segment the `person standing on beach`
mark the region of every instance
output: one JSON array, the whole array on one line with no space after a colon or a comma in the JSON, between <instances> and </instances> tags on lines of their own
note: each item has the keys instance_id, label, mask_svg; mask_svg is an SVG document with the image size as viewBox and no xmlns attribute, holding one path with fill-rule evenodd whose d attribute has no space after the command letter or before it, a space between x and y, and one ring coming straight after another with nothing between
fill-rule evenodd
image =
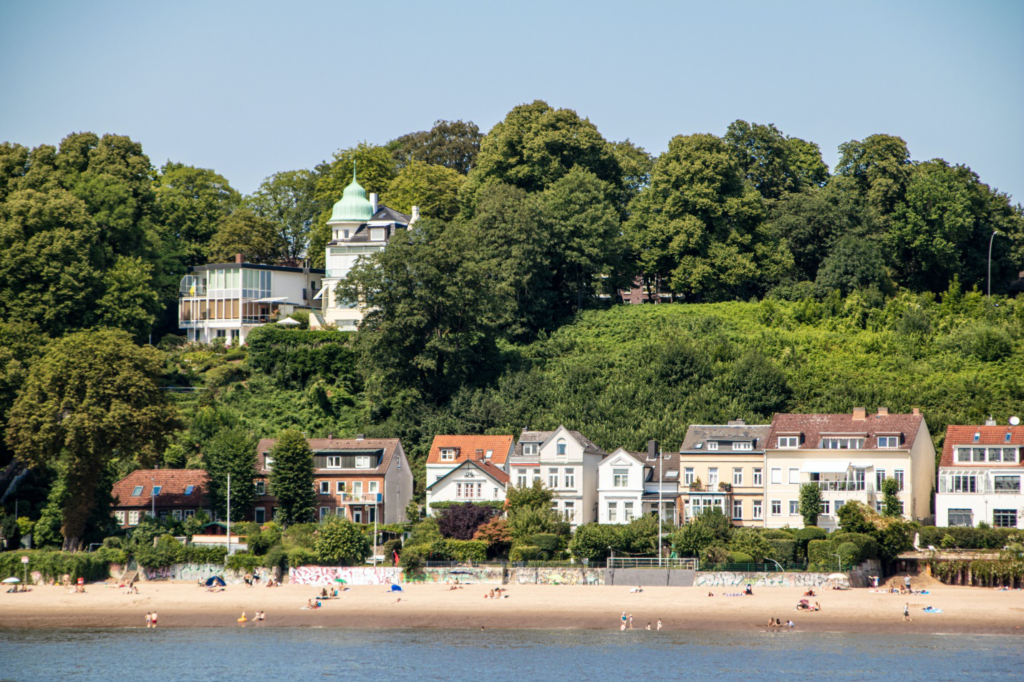
<instances>
[{"instance_id":1,"label":"person standing on beach","mask_svg":"<svg viewBox=\"0 0 1024 682\"><path fill-rule=\"evenodd\" d=\"M904 581L905 587L905 588L908 593L911 592L911 578L909 574L909 572L905 577Z\"/></svg>"},{"instance_id":2,"label":"person standing on beach","mask_svg":"<svg viewBox=\"0 0 1024 682\"><path fill-rule=\"evenodd\" d=\"M909 602L906 602L903 610L903 614L904 622L907 622L913 620L910 618L909 611Z\"/></svg>"},{"instance_id":3,"label":"person standing on beach","mask_svg":"<svg viewBox=\"0 0 1024 682\"><path fill-rule=\"evenodd\" d=\"M146 617L145 615L146 625L147 629L152 627L152 617L151 612L147 612Z\"/></svg>"},{"instance_id":4,"label":"person standing on beach","mask_svg":"<svg viewBox=\"0 0 1024 682\"><path fill-rule=\"evenodd\" d=\"M663 626L662 621L660 618L657 621L656 627L657 631L661 631Z\"/></svg>"},{"instance_id":5,"label":"person standing on beach","mask_svg":"<svg viewBox=\"0 0 1024 682\"><path fill-rule=\"evenodd\" d=\"M155 628L157 627L157 612L153 611L151 615L151 619L152 627Z\"/></svg>"},{"instance_id":6,"label":"person standing on beach","mask_svg":"<svg viewBox=\"0 0 1024 682\"><path fill-rule=\"evenodd\" d=\"M629 614L628 619L628 627L631 631L633 628L633 618L632 614Z\"/></svg>"},{"instance_id":7,"label":"person standing on beach","mask_svg":"<svg viewBox=\"0 0 1024 682\"><path fill-rule=\"evenodd\" d=\"M623 626L620 628L624 630L627 623L627 615L625 611L623 611L621 617L621 625Z\"/></svg>"}]
</instances>

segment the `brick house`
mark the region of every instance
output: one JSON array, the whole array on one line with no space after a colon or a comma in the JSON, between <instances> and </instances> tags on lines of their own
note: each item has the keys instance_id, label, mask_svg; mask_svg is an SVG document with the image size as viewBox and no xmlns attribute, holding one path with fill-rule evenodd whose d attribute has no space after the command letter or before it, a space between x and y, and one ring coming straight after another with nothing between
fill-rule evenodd
<instances>
[{"instance_id":1,"label":"brick house","mask_svg":"<svg viewBox=\"0 0 1024 682\"><path fill-rule=\"evenodd\" d=\"M202 508L213 517L204 494L209 479L205 470L158 469L136 470L115 483L112 489L113 503L113 513L120 527L127 528L137 526L145 515L154 513L160 519L173 518L180 521L190 518Z\"/></svg>"}]
</instances>

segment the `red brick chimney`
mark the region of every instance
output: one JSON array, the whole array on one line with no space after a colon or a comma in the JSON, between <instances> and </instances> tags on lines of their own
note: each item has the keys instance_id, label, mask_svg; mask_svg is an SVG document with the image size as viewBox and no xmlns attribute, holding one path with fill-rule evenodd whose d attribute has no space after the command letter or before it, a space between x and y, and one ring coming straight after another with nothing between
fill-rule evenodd
<instances>
[{"instance_id":1,"label":"red brick chimney","mask_svg":"<svg viewBox=\"0 0 1024 682\"><path fill-rule=\"evenodd\" d=\"M243 254L239 253L235 255L235 263L238 264L243 264L244 262L244 258Z\"/></svg>"},{"instance_id":2,"label":"red brick chimney","mask_svg":"<svg viewBox=\"0 0 1024 682\"><path fill-rule=\"evenodd\" d=\"M852 417L853 420L866 420L866 407L854 407Z\"/></svg>"}]
</instances>

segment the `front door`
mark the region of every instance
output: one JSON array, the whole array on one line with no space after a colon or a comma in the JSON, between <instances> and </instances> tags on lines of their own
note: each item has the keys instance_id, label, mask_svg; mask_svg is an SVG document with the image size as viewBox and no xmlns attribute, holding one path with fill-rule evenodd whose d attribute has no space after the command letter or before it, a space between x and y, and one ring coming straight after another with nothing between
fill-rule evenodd
<instances>
[{"instance_id":1,"label":"front door","mask_svg":"<svg viewBox=\"0 0 1024 682\"><path fill-rule=\"evenodd\" d=\"M362 511L362 508L353 508L353 519L355 523L362 523L362 518L363 514Z\"/></svg>"}]
</instances>

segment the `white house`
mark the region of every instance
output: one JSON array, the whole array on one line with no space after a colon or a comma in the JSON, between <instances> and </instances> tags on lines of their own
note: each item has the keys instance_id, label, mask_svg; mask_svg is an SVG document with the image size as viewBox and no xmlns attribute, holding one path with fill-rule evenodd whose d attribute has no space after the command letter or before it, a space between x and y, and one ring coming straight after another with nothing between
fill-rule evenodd
<instances>
[{"instance_id":1,"label":"white house","mask_svg":"<svg viewBox=\"0 0 1024 682\"><path fill-rule=\"evenodd\" d=\"M240 253L234 263L209 264L189 267L179 286L179 327L185 331L189 341L208 343L220 337L229 345L243 344L248 334L252 329L288 316L297 309L312 308L315 296L323 281L324 271L305 267L290 267L248 263Z\"/></svg>"},{"instance_id":2,"label":"white house","mask_svg":"<svg viewBox=\"0 0 1024 682\"><path fill-rule=\"evenodd\" d=\"M991 420L984 426L948 425L939 467L938 486L935 505L937 525L973 527L984 521L995 527L1024 528L1024 497L1021 486L1022 473L1021 450L1024 445L1024 426L1000 426Z\"/></svg>"},{"instance_id":3,"label":"white house","mask_svg":"<svg viewBox=\"0 0 1024 682\"><path fill-rule=\"evenodd\" d=\"M899 482L899 498L906 518L923 523L931 523L933 516L931 511L932 491L935 479L935 451L924 419L916 407L911 414L890 414L887 408L879 407L877 414L868 415L865 408L855 408L851 414L776 414L765 451L764 509L764 527L803 527L803 521L799 511L799 492L802 484L813 483L821 489L823 501L823 511L818 520L819 528L834 529L838 526L837 510L848 501L854 500L879 509L882 503L881 482L892 477Z\"/></svg>"},{"instance_id":4,"label":"white house","mask_svg":"<svg viewBox=\"0 0 1024 682\"><path fill-rule=\"evenodd\" d=\"M593 521L597 518L597 493L598 463L608 454L577 431L571 431L562 426L554 431L539 432L523 430L510 461L512 483L518 486L527 486L538 480L554 492L553 508L575 527Z\"/></svg>"},{"instance_id":5,"label":"white house","mask_svg":"<svg viewBox=\"0 0 1024 682\"><path fill-rule=\"evenodd\" d=\"M624 524L643 514L657 514L660 505L662 520L672 523L678 523L677 504L679 493L679 470L678 457L672 453L661 453L656 441L649 441L647 453L635 453L619 448L602 460L598 466L598 523Z\"/></svg>"},{"instance_id":6,"label":"white house","mask_svg":"<svg viewBox=\"0 0 1024 682\"><path fill-rule=\"evenodd\" d=\"M331 216L327 223L332 237L326 248L326 275L323 281L323 286L316 296L322 303L322 315L325 323L336 325L340 331L354 331L365 315L365 308L360 301L350 301L336 295L335 289L338 282L348 274L360 258L382 251L395 233L399 230L407 230L418 218L418 208L413 206L413 216L408 216L385 206L377 207L377 194L371 193L368 200L365 190L358 184L354 166L352 182L345 189L342 197L333 207Z\"/></svg>"},{"instance_id":7,"label":"white house","mask_svg":"<svg viewBox=\"0 0 1024 682\"><path fill-rule=\"evenodd\" d=\"M504 501L509 478L508 473L509 460L513 450L514 440L511 436L437 435L434 439L426 462L426 498L428 515L434 515L435 511L432 505L439 502L459 502Z\"/></svg>"}]
</instances>

